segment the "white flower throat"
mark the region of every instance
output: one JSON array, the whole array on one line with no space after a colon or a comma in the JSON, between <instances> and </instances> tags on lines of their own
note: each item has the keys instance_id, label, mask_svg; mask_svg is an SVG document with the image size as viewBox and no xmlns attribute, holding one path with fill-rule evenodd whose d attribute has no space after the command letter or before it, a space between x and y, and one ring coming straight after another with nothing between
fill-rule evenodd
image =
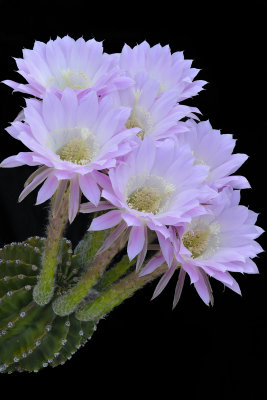
<instances>
[{"instance_id":1,"label":"white flower throat","mask_svg":"<svg viewBox=\"0 0 267 400\"><path fill-rule=\"evenodd\" d=\"M183 235L183 243L186 248L192 253L192 258L196 258L202 255L207 248L207 247L209 240L209 231L195 230L194 232L188 231Z\"/></svg>"},{"instance_id":2,"label":"white flower throat","mask_svg":"<svg viewBox=\"0 0 267 400\"><path fill-rule=\"evenodd\" d=\"M46 86L49 87L53 85L54 86L61 90L63 90L67 87L77 90L81 89L82 90L89 88L91 85L91 83L88 77L81 71L73 71L69 69L65 69L67 70L61 70L58 76L52 76L49 80Z\"/></svg>"},{"instance_id":3,"label":"white flower throat","mask_svg":"<svg viewBox=\"0 0 267 400\"><path fill-rule=\"evenodd\" d=\"M192 254L192 258L204 259L208 258L215 253L219 246L220 239L219 236L220 227L215 221L209 225L201 223L200 224L196 224L194 228L185 232L182 238L183 244Z\"/></svg>"},{"instance_id":4,"label":"white flower throat","mask_svg":"<svg viewBox=\"0 0 267 400\"><path fill-rule=\"evenodd\" d=\"M62 72L62 76L64 77L66 84L66 86L76 90L79 89L86 89L90 87L90 81L86 75L82 72L81 71L79 72L72 71L68 69L69 70L63 70Z\"/></svg>"},{"instance_id":5,"label":"white flower throat","mask_svg":"<svg viewBox=\"0 0 267 400\"><path fill-rule=\"evenodd\" d=\"M135 91L134 96L135 96L135 100L133 108L130 116L128 120L125 125L127 129L138 127L142 129L137 133L138 137L143 140L146 135L150 133L153 127L153 123L149 112L137 105L141 92L139 91Z\"/></svg>"},{"instance_id":6,"label":"white flower throat","mask_svg":"<svg viewBox=\"0 0 267 400\"><path fill-rule=\"evenodd\" d=\"M131 179L127 186L127 192L130 194L126 194L126 200L129 207L136 210L141 212L157 214L167 208L168 203L172 194L175 189L173 185L166 183L162 177L155 176L151 175L147 175L144 180L144 176L136 176Z\"/></svg>"},{"instance_id":7,"label":"white flower throat","mask_svg":"<svg viewBox=\"0 0 267 400\"><path fill-rule=\"evenodd\" d=\"M62 130L56 131L51 134L51 138L55 142L49 147L53 146L57 155L62 159L60 160L68 161L80 165L84 165L92 161L94 157L95 157L99 150L96 140L94 136L88 129L79 127L75 127Z\"/></svg>"}]
</instances>

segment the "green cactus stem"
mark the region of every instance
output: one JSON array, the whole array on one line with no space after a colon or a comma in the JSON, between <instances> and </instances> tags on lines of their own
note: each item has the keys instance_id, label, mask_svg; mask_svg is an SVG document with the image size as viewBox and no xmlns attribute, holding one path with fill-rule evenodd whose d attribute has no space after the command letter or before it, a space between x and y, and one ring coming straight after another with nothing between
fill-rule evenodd
<instances>
[{"instance_id":1,"label":"green cactus stem","mask_svg":"<svg viewBox=\"0 0 267 400\"><path fill-rule=\"evenodd\" d=\"M85 273L94 259L99 249L105 240L109 233L109 230L103 230L101 231L97 231L93 232L87 231L83 238L79 243L75 249L73 262L78 268L82 268ZM102 215L96 213L95 216Z\"/></svg>"},{"instance_id":2,"label":"green cactus stem","mask_svg":"<svg viewBox=\"0 0 267 400\"><path fill-rule=\"evenodd\" d=\"M70 314L75 311L79 304L84 298L96 283L103 273L109 264L113 257L123 249L128 239L127 234L124 234L116 240L111 247L102 253L96 255L94 260L89 266L88 270L84 273L77 285L64 295L59 297L54 301L52 306L55 313L60 316L65 316Z\"/></svg>"},{"instance_id":3,"label":"green cactus stem","mask_svg":"<svg viewBox=\"0 0 267 400\"><path fill-rule=\"evenodd\" d=\"M87 304L82 306L76 311L75 315L78 320L83 321L97 321L102 318L114 308L120 304L125 300L133 295L137 290L142 288L146 284L152 281L166 272L168 268L166 264L164 264L157 269L151 274L140 277L138 275L135 271L129 274L125 277L120 280L116 283L110 286L107 290L102 293L95 299Z\"/></svg>"},{"instance_id":4,"label":"green cactus stem","mask_svg":"<svg viewBox=\"0 0 267 400\"><path fill-rule=\"evenodd\" d=\"M55 367L60 364L64 364L81 347L90 339L96 329L98 321L123 301L147 283L158 277L167 270L166 264L148 276L140 277L134 272L130 272L129 268L133 267L135 260L129 263L127 254L118 259L113 257L125 244L126 238L115 243L109 251L96 255L85 275L83 267L79 269L76 263L77 259L77 253L73 255L70 241L63 238L61 242L61 248L58 259L53 298L57 300L72 292L76 287L81 276L96 277L95 267L98 267L98 275L103 267L102 263L109 264L112 258L111 268L104 271L103 275L98 279L93 288L87 295L86 299L91 298L91 303L83 304L77 312L66 316L59 316L53 311L52 302L40 307L32 298L33 289L37 282L42 265L42 255L46 245L46 239L35 237L20 243L11 243L0 250L0 372L11 373L15 371L36 372L45 367ZM99 238L91 238L91 243L98 242ZM91 283L94 279L89 279Z\"/></svg>"},{"instance_id":5,"label":"green cactus stem","mask_svg":"<svg viewBox=\"0 0 267 400\"><path fill-rule=\"evenodd\" d=\"M59 186L56 193L53 197L51 204L51 209L49 218L49 222L42 261L42 268L38 282L33 291L33 296L34 300L38 305L43 306L49 303L53 295L54 290L56 269L58 264L63 234L68 220L69 186L69 182L65 181L62 181Z\"/></svg>"},{"instance_id":6,"label":"green cactus stem","mask_svg":"<svg viewBox=\"0 0 267 400\"><path fill-rule=\"evenodd\" d=\"M129 260L128 255L124 255L118 263L117 263L102 276L99 280L94 287L95 291L99 293L104 291L116 281L126 274L130 267L136 263L136 258L129 262Z\"/></svg>"},{"instance_id":7,"label":"green cactus stem","mask_svg":"<svg viewBox=\"0 0 267 400\"><path fill-rule=\"evenodd\" d=\"M13 243L0 250L0 372L10 373L14 371L35 371L48 366L54 367L60 364L64 364L76 351L90 339L96 328L96 323L78 321L73 314L71 317L59 317L53 313L51 303L41 307L32 300L32 293L42 262L42 253L45 246L45 240L37 237L33 237L22 243ZM67 290L75 284L79 271L74 272L71 268L72 253L71 244L68 240L63 239L57 271L54 295L64 294Z\"/></svg>"}]
</instances>

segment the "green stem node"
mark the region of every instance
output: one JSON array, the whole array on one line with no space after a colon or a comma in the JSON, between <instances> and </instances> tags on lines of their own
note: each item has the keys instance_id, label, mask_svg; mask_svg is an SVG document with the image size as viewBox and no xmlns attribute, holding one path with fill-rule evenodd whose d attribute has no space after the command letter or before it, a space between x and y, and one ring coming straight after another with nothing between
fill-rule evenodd
<instances>
[{"instance_id":1,"label":"green stem node","mask_svg":"<svg viewBox=\"0 0 267 400\"><path fill-rule=\"evenodd\" d=\"M102 318L114 308L120 304L125 300L133 295L137 290L141 288L146 284L152 281L166 272L168 268L166 264L164 264L157 269L151 274L140 277L138 275L135 271L131 273L113 285L94 300L88 303L77 310L75 315L78 320L85 321L97 321Z\"/></svg>"},{"instance_id":2,"label":"green stem node","mask_svg":"<svg viewBox=\"0 0 267 400\"><path fill-rule=\"evenodd\" d=\"M62 238L68 220L69 184L67 181L62 181L59 186L56 193L52 199L49 219L49 223L47 231L47 237L44 250L42 264L42 268L38 282L33 291L33 299L38 305L43 306L49 303L53 295L56 270L58 262L62 240Z\"/></svg>"}]
</instances>

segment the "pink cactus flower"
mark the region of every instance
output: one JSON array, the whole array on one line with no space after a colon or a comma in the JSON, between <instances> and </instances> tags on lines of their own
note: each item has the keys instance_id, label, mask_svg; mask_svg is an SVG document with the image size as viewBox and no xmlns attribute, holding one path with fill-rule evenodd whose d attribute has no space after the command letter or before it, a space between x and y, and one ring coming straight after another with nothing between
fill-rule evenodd
<instances>
[{"instance_id":1,"label":"pink cactus flower","mask_svg":"<svg viewBox=\"0 0 267 400\"><path fill-rule=\"evenodd\" d=\"M147 249L147 229L154 231L158 238L165 259L169 265L173 257L173 250L169 240L170 235L167 225L179 225L191 222L193 216L203 213L205 208L199 203L206 201L217 193L202 182L207 178L208 170L206 166L194 165L194 159L188 146L177 146L176 142L170 139L159 142L155 142L148 136L141 142L140 146L124 157L122 162L115 168L109 170L110 183L106 182L102 195L110 204L111 211L94 219L89 229L93 231L107 229L118 225L113 234L115 238L126 226L130 227L130 233L127 250L130 261L138 254L137 269L141 268ZM84 204L80 207L82 212L90 212L94 211L91 205ZM103 202L103 207L107 210L107 202Z\"/></svg>"},{"instance_id":2,"label":"pink cactus flower","mask_svg":"<svg viewBox=\"0 0 267 400\"><path fill-rule=\"evenodd\" d=\"M171 266L158 283L154 293L153 299L161 293L178 267L180 271L173 303L174 308L180 299L186 273L188 274L200 297L206 304L213 303L213 296L209 277L216 279L235 292L241 294L238 284L229 272L237 272L253 274L259 272L253 260L262 250L261 246L254 240L264 231L255 224L258 215L244 206L239 205L240 197L240 191L234 191L229 187L224 189L211 201L211 205L206 206L206 213L193 218L189 224L175 228L171 227L171 239L173 243L175 256ZM160 255L155 258L141 271L140 275L146 275L160 266L164 261L164 257Z\"/></svg>"},{"instance_id":3,"label":"pink cactus flower","mask_svg":"<svg viewBox=\"0 0 267 400\"><path fill-rule=\"evenodd\" d=\"M159 43L152 47L145 41L131 49L127 44L125 44L119 57L119 62L120 68L126 72L129 77L135 79L138 74L142 73L156 80L159 84L159 94L171 90L176 90L176 100L179 102L196 95L201 91L206 82L202 80L198 80L194 81L195 76L198 74L199 70L195 68L191 68L192 60L185 60L182 52L176 52L172 54L169 46L167 45L162 47Z\"/></svg>"},{"instance_id":4,"label":"pink cactus flower","mask_svg":"<svg viewBox=\"0 0 267 400\"><path fill-rule=\"evenodd\" d=\"M218 189L228 186L232 187L236 189L250 188L250 185L245 177L241 176L232 175L249 157L245 154L232 154L236 142L230 134L221 134L219 130L212 129L211 124L207 121L197 123L193 120L187 120L184 125L189 129L186 133L182 133L177 136L181 145L188 144L190 147L195 158L195 162L203 165L207 165L210 169L206 182Z\"/></svg>"},{"instance_id":5,"label":"pink cactus flower","mask_svg":"<svg viewBox=\"0 0 267 400\"><path fill-rule=\"evenodd\" d=\"M82 38L75 40L68 36L61 38L59 37L55 40L51 40L47 43L36 41L32 50L26 49L23 50L23 59L19 58L15 59L18 67L18 72L29 83L23 84L8 80L3 82L15 90L32 95L42 99L47 91L52 91L60 95L67 87L76 90L79 95L83 95L89 91L94 90L100 95L104 95L114 90L119 90L127 87L132 84L132 80L124 75L117 65L117 60L114 56L103 53L103 49L102 42L98 42L93 39L86 41Z\"/></svg>"},{"instance_id":6,"label":"pink cactus flower","mask_svg":"<svg viewBox=\"0 0 267 400\"><path fill-rule=\"evenodd\" d=\"M71 223L78 212L80 201L80 191L96 206L100 199L100 190L99 185L105 176L98 171L116 166L116 157L121 157L132 149L131 137L135 137L140 128L126 129L125 124L129 117L131 110L125 107L115 107L111 98L107 96L99 103L97 94L92 90L79 101L78 94L72 89L66 88L60 100L54 93L47 93L42 102L35 99L26 100L27 106L24 110L25 122L15 120L6 131L15 138L22 141L31 151L19 153L4 160L0 165L2 167L16 167L24 164L42 167L34 173L34 177L21 194L19 200L23 199L40 184L44 182L37 195L37 204L42 203L50 198L56 191L61 180L70 180L69 211L69 219Z\"/></svg>"}]
</instances>

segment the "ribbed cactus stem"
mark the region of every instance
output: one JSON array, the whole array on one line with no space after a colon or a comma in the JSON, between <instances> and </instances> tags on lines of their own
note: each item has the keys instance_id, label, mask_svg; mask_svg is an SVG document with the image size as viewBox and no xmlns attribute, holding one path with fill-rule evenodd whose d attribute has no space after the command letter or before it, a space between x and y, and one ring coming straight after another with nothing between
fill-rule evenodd
<instances>
[{"instance_id":1,"label":"ribbed cactus stem","mask_svg":"<svg viewBox=\"0 0 267 400\"><path fill-rule=\"evenodd\" d=\"M63 316L71 314L77 308L79 304L84 298L96 283L103 273L113 257L120 251L124 248L128 238L127 234L123 234L114 242L112 246L105 251L97 255L94 261L90 264L88 269L81 278L77 285L64 295L57 298L54 302L52 306L54 312L58 315Z\"/></svg>"},{"instance_id":2,"label":"ribbed cactus stem","mask_svg":"<svg viewBox=\"0 0 267 400\"><path fill-rule=\"evenodd\" d=\"M38 282L33 291L33 296L34 300L38 305L43 306L49 303L53 295L54 289L55 276L60 253L62 239L68 219L69 187L69 182L63 180L60 184L58 189L52 200L46 239L42 262L42 267Z\"/></svg>"},{"instance_id":3,"label":"ribbed cactus stem","mask_svg":"<svg viewBox=\"0 0 267 400\"><path fill-rule=\"evenodd\" d=\"M98 297L94 300L88 303L77 310L75 315L78 320L85 321L97 321L111 311L115 307L122 303L125 300L130 297L139 289L156 278L162 275L168 268L166 264L163 265L150 274L140 277L138 275L135 271L131 273L116 283L110 286L110 288L104 292Z\"/></svg>"}]
</instances>

